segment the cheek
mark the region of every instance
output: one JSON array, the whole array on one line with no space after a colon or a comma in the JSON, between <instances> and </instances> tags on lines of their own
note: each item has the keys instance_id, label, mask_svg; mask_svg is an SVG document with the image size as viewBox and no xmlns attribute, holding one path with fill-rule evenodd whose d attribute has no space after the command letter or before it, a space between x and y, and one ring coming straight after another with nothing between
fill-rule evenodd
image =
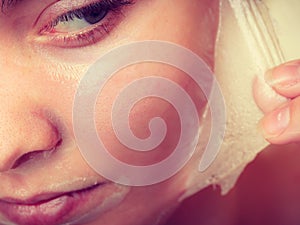
<instances>
[{"instance_id":1,"label":"cheek","mask_svg":"<svg viewBox=\"0 0 300 225\"><path fill-rule=\"evenodd\" d=\"M131 83L152 76L159 78L163 78L176 83L189 95L197 109L198 114L202 114L206 101L201 91L193 81L185 74L179 70L166 65L160 64L143 63L136 66L129 67L119 72L109 80L100 94L96 106L96 125L98 129L98 136L103 142L108 151L115 157L124 162L134 165L148 165L162 160L169 156L174 150L179 140L181 133L181 129L180 116L172 104L165 99L164 96L157 97L144 95L142 99L132 96L137 102L133 104L128 103L127 100L130 96L124 96L121 91ZM121 143L114 130L112 125L112 121L116 122L120 132L132 132L132 136L139 139L146 139L151 137L162 138L151 150L146 152L138 151L132 151L132 149ZM149 126L151 120L158 117L163 120L165 124L166 131L165 138L158 133L164 128L151 132ZM123 99L120 104L119 111L112 117L112 108L116 100L121 95ZM156 88L161 90L166 89L167 95L176 96L179 94L163 87L160 83L152 87L156 92ZM145 93L148 86L137 86L132 93ZM128 113L121 113L126 108L130 109ZM180 102L180 96L176 99ZM149 88L151 87L149 82Z\"/></svg>"},{"instance_id":2,"label":"cheek","mask_svg":"<svg viewBox=\"0 0 300 225\"><path fill-rule=\"evenodd\" d=\"M83 66L81 68L53 65L55 64L42 64L41 62L40 67L36 67L32 66L28 72L30 76L26 77L26 82L30 83L31 88L29 92L31 96L32 101L39 107L44 111L45 111L50 118L49 118L57 127L63 137L64 142L71 141L73 132L73 128L72 115L74 97L78 86L79 78L88 68ZM20 85L25 83L25 78L23 77L20 82ZM51 70L47 69L51 67Z\"/></svg>"},{"instance_id":3,"label":"cheek","mask_svg":"<svg viewBox=\"0 0 300 225\"><path fill-rule=\"evenodd\" d=\"M213 66L215 41L218 28L219 18L218 20L219 0L192 0L188 1L174 0L167 0L163 1L157 0L153 0L146 4L141 4L141 9L130 17L130 21L140 21L135 23L134 29L130 29L130 35L133 40L162 40L176 43L185 47L193 51L207 62L212 69ZM156 9L151 13L147 13L150 9Z\"/></svg>"}]
</instances>

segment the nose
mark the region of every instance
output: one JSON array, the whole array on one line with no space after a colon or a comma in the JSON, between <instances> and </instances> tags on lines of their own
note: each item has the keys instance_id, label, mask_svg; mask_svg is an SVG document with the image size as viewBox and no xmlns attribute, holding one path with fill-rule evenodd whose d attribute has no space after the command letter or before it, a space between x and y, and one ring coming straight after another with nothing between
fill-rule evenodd
<instances>
[{"instance_id":1,"label":"nose","mask_svg":"<svg viewBox=\"0 0 300 225\"><path fill-rule=\"evenodd\" d=\"M49 152L56 148L59 144L61 140L58 130L54 124L40 109L36 108L32 105L16 104L20 107L11 107L11 104L2 104L1 102L0 117L0 172L4 172L18 167L29 160L32 160L39 155Z\"/></svg>"},{"instance_id":2,"label":"nose","mask_svg":"<svg viewBox=\"0 0 300 225\"><path fill-rule=\"evenodd\" d=\"M0 38L0 116L0 173L6 172L15 169L23 165L35 162L39 159L53 155L47 153L51 153L61 143L61 136L56 122L53 118L57 118L54 114L53 110L58 104L49 95L55 91L53 89L50 93L48 85L50 83L45 69L41 69L40 61L35 59L31 53L32 51L25 51L25 48L10 48L14 42L10 41L7 43ZM16 45L21 47L21 42Z\"/></svg>"}]
</instances>

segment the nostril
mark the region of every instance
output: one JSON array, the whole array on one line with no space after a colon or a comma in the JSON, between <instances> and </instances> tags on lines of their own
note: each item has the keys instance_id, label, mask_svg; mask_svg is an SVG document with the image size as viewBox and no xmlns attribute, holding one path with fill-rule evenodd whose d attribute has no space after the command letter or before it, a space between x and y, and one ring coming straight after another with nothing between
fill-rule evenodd
<instances>
[{"instance_id":1,"label":"nostril","mask_svg":"<svg viewBox=\"0 0 300 225\"><path fill-rule=\"evenodd\" d=\"M15 169L21 165L31 160L34 160L37 156L41 155L44 156L48 155L47 156L52 153L61 145L62 141L62 139L60 139L56 144L55 146L50 149L46 150L38 150L29 152L23 155L16 160L11 168L11 169Z\"/></svg>"},{"instance_id":2,"label":"nostril","mask_svg":"<svg viewBox=\"0 0 300 225\"><path fill-rule=\"evenodd\" d=\"M35 156L44 152L44 150L40 150L38 151L30 152L23 155L17 159L11 168L11 169L15 169L26 162L31 160L35 158Z\"/></svg>"}]
</instances>

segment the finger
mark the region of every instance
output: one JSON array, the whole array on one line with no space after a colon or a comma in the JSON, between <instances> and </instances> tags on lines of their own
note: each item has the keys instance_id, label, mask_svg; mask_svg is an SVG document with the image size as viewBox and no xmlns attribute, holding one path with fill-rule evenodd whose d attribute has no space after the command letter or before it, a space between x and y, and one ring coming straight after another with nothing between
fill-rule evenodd
<instances>
[{"instance_id":1,"label":"finger","mask_svg":"<svg viewBox=\"0 0 300 225\"><path fill-rule=\"evenodd\" d=\"M270 143L275 144L285 144L295 142L300 142L300 97L298 97L285 104L279 108L268 114L260 121L259 126L262 131L264 136Z\"/></svg>"},{"instance_id":2,"label":"finger","mask_svg":"<svg viewBox=\"0 0 300 225\"><path fill-rule=\"evenodd\" d=\"M253 96L255 101L257 105L262 111L264 113L268 113L274 110L288 101L288 99L280 95L275 91L266 83L264 79L260 77L256 77L254 80L253 85Z\"/></svg>"},{"instance_id":3,"label":"finger","mask_svg":"<svg viewBox=\"0 0 300 225\"><path fill-rule=\"evenodd\" d=\"M296 60L281 65L272 69L267 71L265 75L265 79L268 84L273 87L274 90L280 94L286 97L290 98L294 98L298 96L300 96L300 60Z\"/></svg>"}]
</instances>

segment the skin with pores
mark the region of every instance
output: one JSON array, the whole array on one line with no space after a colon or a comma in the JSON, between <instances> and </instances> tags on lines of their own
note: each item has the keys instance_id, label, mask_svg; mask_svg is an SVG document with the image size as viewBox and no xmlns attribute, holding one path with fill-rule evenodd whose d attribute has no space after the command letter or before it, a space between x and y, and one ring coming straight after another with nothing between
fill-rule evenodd
<instances>
[{"instance_id":1,"label":"skin with pores","mask_svg":"<svg viewBox=\"0 0 300 225\"><path fill-rule=\"evenodd\" d=\"M94 172L86 163L77 148L72 129L72 103L78 82L91 64L102 54L119 45L141 40L161 40L174 42L190 49L202 58L213 70L214 43L218 25L218 1L198 0L181 1L177 0L138 0L117 10L113 13L109 12L97 24L107 23L104 28L108 30L94 33L95 37L91 39L89 35L93 35L91 24L82 22L82 18L68 21L72 26L60 20L57 24L51 22L63 14L96 2L87 0L83 1L24 0L19 2L14 6L5 7L0 16L0 88L0 138L0 173L1 180L0 197L1 224L10 224L9 220L19 224L107 224L112 225L155 224L162 223L167 215L178 205L177 200L186 190L185 182L189 173L184 170L165 182L149 187L125 187L108 181ZM173 146L177 136L168 136L167 142L161 146L160 153L153 153L145 159L142 155L124 152L125 148L118 143L108 122L112 103L119 90L133 80L155 74L168 78L182 86L197 103L198 114L202 114L206 101L196 88L191 79L180 71L165 65L156 65L146 63L126 68L118 73L110 80L100 96L96 108L97 115L96 122L99 134L115 156L129 163L150 163L161 159L169 153L166 146ZM292 65L284 65L273 70L266 75L269 84L280 94L291 99L284 107L285 111L268 112L262 121L261 126L267 139L272 143L279 144L298 141L299 137L297 122L299 89L297 83L292 79L292 85L279 85L283 74L291 74L292 78L297 76L299 62L295 61ZM177 117L172 107L165 102L155 99L149 99L133 109L133 116L130 120L133 130L138 137L148 136L147 121L155 115L162 116L172 131L179 129L173 122ZM51 202L33 210L36 215L32 220L31 206L25 207L57 196L68 192L74 197L83 198L85 203L77 209L70 199L67 207L59 202ZM23 215L27 213L28 217L21 217L7 211L7 205L15 204L14 211L23 210ZM55 212L60 207L66 207L58 218L44 216ZM277 121L281 123L273 129L270 136L268 124L276 125ZM92 188L91 192L85 195L86 188ZM50 24L57 27L44 30ZM264 109L264 103L259 103L260 107ZM87 35L77 35L78 31ZM274 129L279 127L279 135ZM65 197L60 198L63 203Z\"/></svg>"},{"instance_id":2,"label":"skin with pores","mask_svg":"<svg viewBox=\"0 0 300 225\"><path fill-rule=\"evenodd\" d=\"M127 187L112 183L93 171L82 157L76 145L72 128L72 104L78 82L91 64L104 53L119 45L142 40L161 40L176 43L190 49L204 59L211 68L213 67L214 42L218 23L218 1L202 1L140 0L121 5L106 13L104 18L94 24L84 22L87 11L81 12L78 17L66 20L60 15L93 4L94 9L99 6L93 1L75 1L32 0L18 2L14 5L5 6L0 16L0 46L1 89L0 93L1 103L0 115L1 157L1 184L0 199L1 222L10 221L20 224L116 224L160 224L177 204L177 200L186 190L185 181L188 176L187 171L183 170L171 179L156 185L145 187ZM197 103L198 114L202 114L206 101L203 95L196 91L196 86L189 77L179 70L163 64L142 63L119 71L107 84L99 96L96 108L96 123L99 134L114 155L125 162L141 164L152 163L167 156L176 140L176 135L169 134L165 143L147 157L129 152L116 140L109 119L113 99L121 88L136 79L156 74L172 80L184 88ZM178 131L177 123L172 122L179 117L169 104L161 100L150 98L134 108L129 119L134 133L141 138L148 135L147 123L154 116L161 116L172 131ZM62 197L44 204L40 203L67 193L73 197ZM83 198L78 204L73 202L75 198ZM195 21L201 14L203 19ZM123 1L104 1L114 3Z\"/></svg>"}]
</instances>

